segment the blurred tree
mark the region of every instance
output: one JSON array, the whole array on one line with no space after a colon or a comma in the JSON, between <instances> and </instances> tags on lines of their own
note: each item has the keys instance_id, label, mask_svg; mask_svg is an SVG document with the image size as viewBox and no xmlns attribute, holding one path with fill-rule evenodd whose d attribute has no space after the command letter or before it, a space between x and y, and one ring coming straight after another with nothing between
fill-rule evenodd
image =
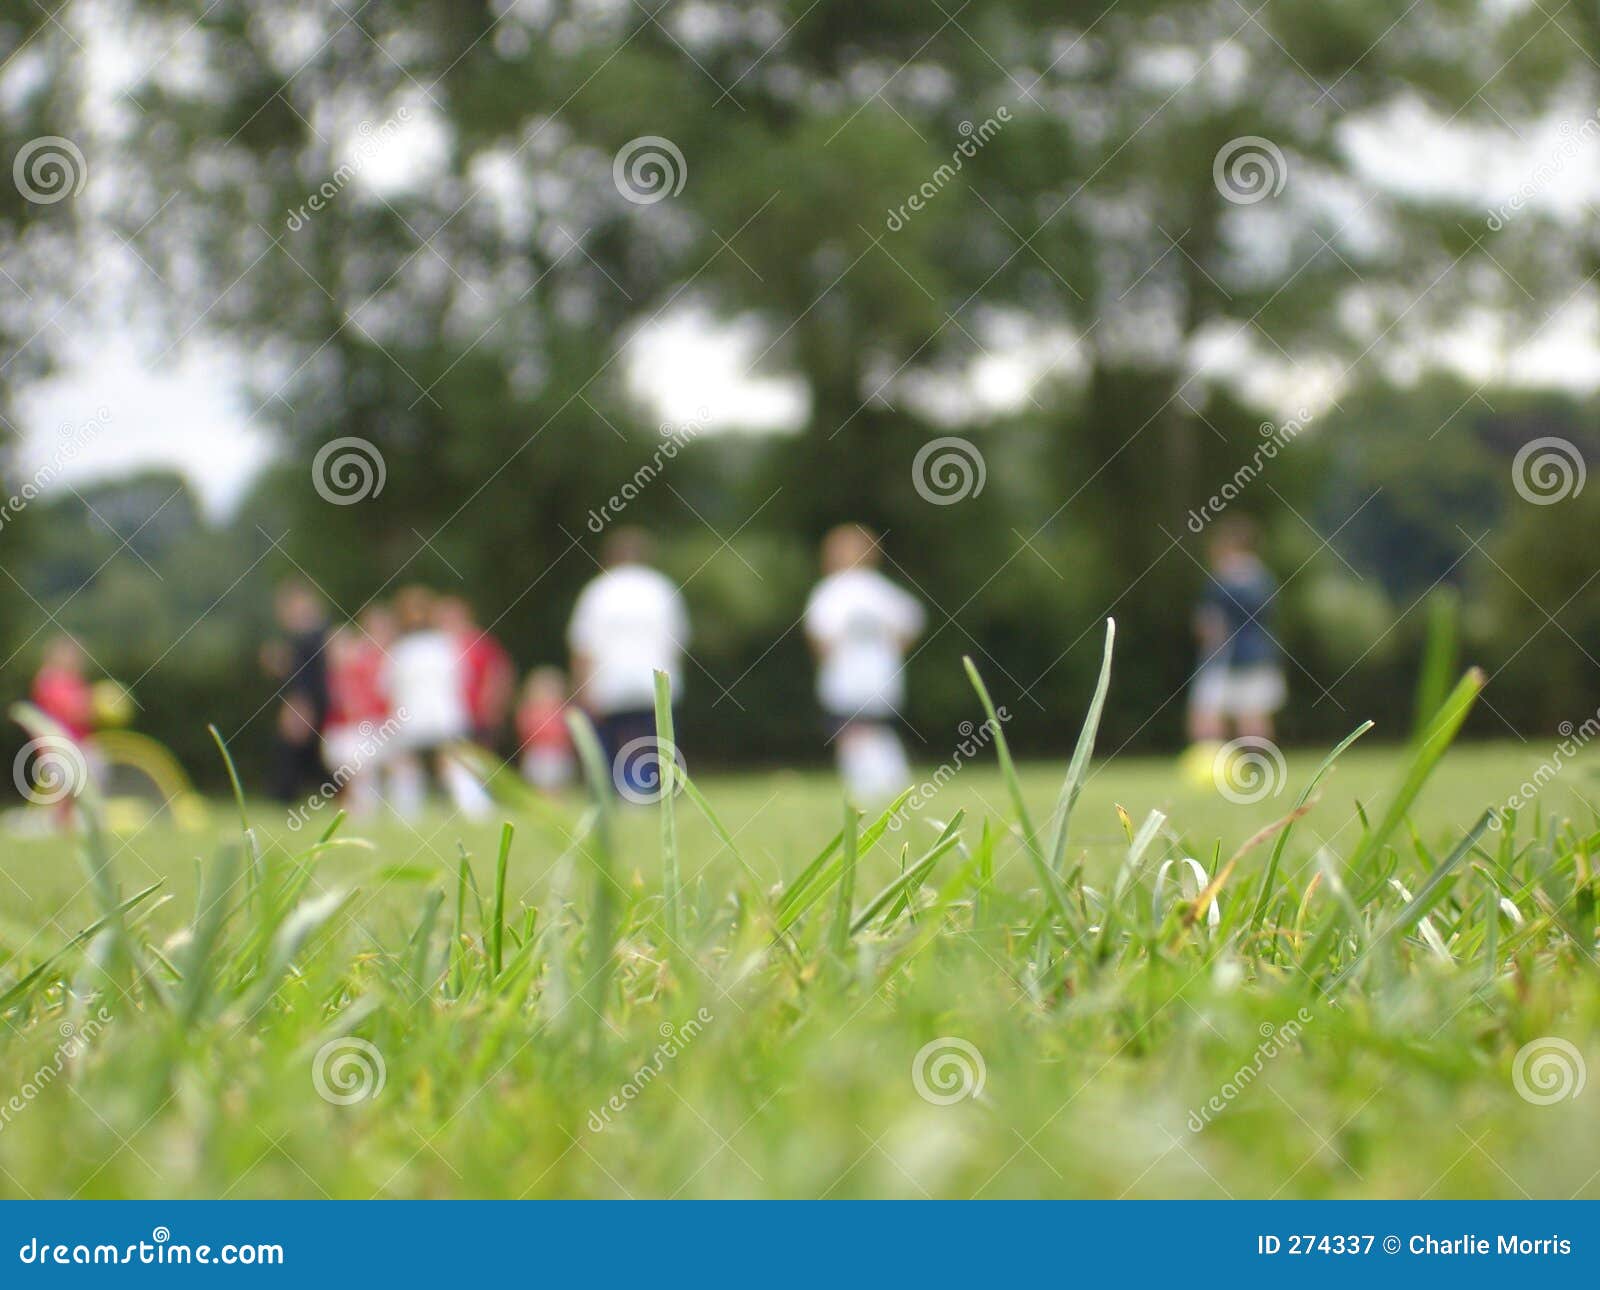
<instances>
[{"instance_id":1,"label":"blurred tree","mask_svg":"<svg viewBox=\"0 0 1600 1290\"><path fill-rule=\"evenodd\" d=\"M12 5L0 14L0 159L5 167L0 185L0 500L5 506L0 542L0 637L0 676L10 683L20 672L19 652L41 620L19 589L36 528L21 517L42 481L48 482L55 454L74 437L75 427L61 427L40 437L47 463L25 469L19 453L17 398L20 389L50 372L58 338L73 327L75 302L86 283L81 267L82 218L90 176L86 159L74 137L82 139L82 67L70 38L46 8Z\"/></svg>"},{"instance_id":2,"label":"blurred tree","mask_svg":"<svg viewBox=\"0 0 1600 1290\"><path fill-rule=\"evenodd\" d=\"M1465 305L1535 312L1570 290L1582 244L1531 213L1487 246L1466 201L1373 178L1356 136L1422 107L1459 122L1529 122L1597 76L1538 8L1423 0L1400 14L1375 0L1224 3L973 0L957 8L876 0L479 3L433 0L320 10L285 0L215 0L200 16L173 0L118 0L134 54L115 136L94 160L118 194L113 222L159 277L174 336L204 321L255 354L255 417L281 430L288 464L256 496L260 527L328 590L346 611L412 577L465 586L527 662L555 654L574 590L593 571L594 511L653 458L660 432L624 381L626 342L651 322L693 305L758 336L753 373L800 376L809 408L804 430L751 443L703 434L626 508L672 538L667 559L709 621L696 654L711 703L689 719L743 755L800 744L766 704L739 704L744 684L797 692L810 664L794 625L815 539L830 522L857 517L886 530L895 573L935 605L929 645L912 663L930 732L970 707L954 660L970 651L1016 699L1053 711L1082 704L1100 616L1115 611L1130 628L1111 737L1173 735L1190 651L1186 609L1199 574L1185 515L1232 477L1260 443L1260 377L1279 388L1265 415L1293 416L1336 376L1458 318ZM1239 503L1296 535L1315 498L1312 453L1286 453ZM364 501L330 503L313 477L319 451L352 435L377 448ZM928 501L917 454L948 433L969 439L970 496L950 506ZM1022 351L1021 398L996 403L970 376Z\"/></svg>"}]
</instances>

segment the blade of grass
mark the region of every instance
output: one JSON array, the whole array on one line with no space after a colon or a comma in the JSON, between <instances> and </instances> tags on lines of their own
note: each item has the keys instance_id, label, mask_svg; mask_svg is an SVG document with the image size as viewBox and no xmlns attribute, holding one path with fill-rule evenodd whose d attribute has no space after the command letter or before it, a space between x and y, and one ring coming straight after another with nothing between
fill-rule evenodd
<instances>
[{"instance_id":1,"label":"blade of grass","mask_svg":"<svg viewBox=\"0 0 1600 1290\"><path fill-rule=\"evenodd\" d=\"M873 919L898 897L920 885L942 856L960 843L960 828L965 816L965 811L959 811L942 832L932 848L907 867L905 871L876 895L856 918L850 929L852 933L858 933L869 925Z\"/></svg>"},{"instance_id":2,"label":"blade of grass","mask_svg":"<svg viewBox=\"0 0 1600 1290\"><path fill-rule=\"evenodd\" d=\"M1061 881L1046 860L1041 850L1021 792L1020 783L994 704L970 656L963 656L964 667L985 711L995 743L997 757L1023 833L1024 846L1044 891L1050 907L1069 928L1077 929L1078 921L1074 916Z\"/></svg>"},{"instance_id":3,"label":"blade of grass","mask_svg":"<svg viewBox=\"0 0 1600 1290\"><path fill-rule=\"evenodd\" d=\"M832 940L833 952L842 957L848 950L851 933L851 922L857 862L858 828L861 813L847 802L844 809L844 842L842 854L843 866L838 886Z\"/></svg>"},{"instance_id":4,"label":"blade of grass","mask_svg":"<svg viewBox=\"0 0 1600 1290\"><path fill-rule=\"evenodd\" d=\"M1086 777L1110 684L1115 640L1115 620L1107 618L1101 669L1089 709L1078 738L1056 805L1056 831L1050 857L1050 867L1059 876L1062 870L1067 846L1070 818Z\"/></svg>"},{"instance_id":5,"label":"blade of grass","mask_svg":"<svg viewBox=\"0 0 1600 1290\"><path fill-rule=\"evenodd\" d=\"M663 870L664 904L667 934L673 944L679 944L683 934L679 864L675 809L677 758L669 678L665 672L657 670L654 674L654 696L659 784L660 841Z\"/></svg>"},{"instance_id":6,"label":"blade of grass","mask_svg":"<svg viewBox=\"0 0 1600 1290\"><path fill-rule=\"evenodd\" d=\"M503 949L505 898L505 889L509 855L514 835L514 827L509 821L502 825L500 841L497 857L494 896L491 956L493 973L492 979L499 976L503 968Z\"/></svg>"},{"instance_id":7,"label":"blade of grass","mask_svg":"<svg viewBox=\"0 0 1600 1290\"><path fill-rule=\"evenodd\" d=\"M1271 897L1280 863L1295 819L1302 808L1306 806L1319 783L1343 753L1374 726L1374 722L1370 720L1364 722L1342 740L1322 761L1298 797L1272 852L1265 873L1258 902L1250 924L1250 932L1254 934L1262 920Z\"/></svg>"},{"instance_id":8,"label":"blade of grass","mask_svg":"<svg viewBox=\"0 0 1600 1290\"><path fill-rule=\"evenodd\" d=\"M464 988L465 952L463 942L465 931L466 898L470 869L469 855L463 846L458 842L458 856L456 896L450 951L450 959L452 975L452 993L458 998Z\"/></svg>"},{"instance_id":9,"label":"blade of grass","mask_svg":"<svg viewBox=\"0 0 1600 1290\"><path fill-rule=\"evenodd\" d=\"M614 961L617 881L614 873L615 855L613 840L614 790L599 740L588 718L579 712L570 712L567 720L594 800L591 822L579 848L590 863L594 879L594 892L587 936L588 963L582 992L591 1020L591 1046L598 1049L604 1019L603 1015Z\"/></svg>"},{"instance_id":10,"label":"blade of grass","mask_svg":"<svg viewBox=\"0 0 1600 1290\"><path fill-rule=\"evenodd\" d=\"M1451 676L1456 668L1459 609L1459 595L1452 587L1440 586L1429 596L1427 608L1427 631L1422 665L1419 675L1413 723L1413 739L1420 741L1448 695Z\"/></svg>"},{"instance_id":11,"label":"blade of grass","mask_svg":"<svg viewBox=\"0 0 1600 1290\"><path fill-rule=\"evenodd\" d=\"M1468 715L1486 681L1484 673L1475 666L1466 672L1442 706L1418 745L1407 775L1377 827L1368 831L1349 865L1350 871L1360 875L1371 860L1376 857L1390 835L1405 817Z\"/></svg>"},{"instance_id":12,"label":"blade of grass","mask_svg":"<svg viewBox=\"0 0 1600 1290\"><path fill-rule=\"evenodd\" d=\"M1493 819L1493 810L1488 810L1442 862L1431 871L1415 895L1394 919L1375 936L1369 945L1346 970L1340 973L1328 987L1329 994L1358 971L1371 957L1374 951L1398 934L1402 934L1427 913L1443 894L1445 884L1457 867L1473 849Z\"/></svg>"},{"instance_id":13,"label":"blade of grass","mask_svg":"<svg viewBox=\"0 0 1600 1290\"><path fill-rule=\"evenodd\" d=\"M205 873L189 943L182 963L183 983L178 1002L178 1019L182 1028L189 1030L197 1021L213 982L212 962L229 909L230 894L239 872L239 852L233 845L223 848L217 859Z\"/></svg>"},{"instance_id":14,"label":"blade of grass","mask_svg":"<svg viewBox=\"0 0 1600 1290\"><path fill-rule=\"evenodd\" d=\"M779 932L786 931L832 887L839 877L844 861L833 859L833 853L841 848L845 835L842 828L829 844L784 893L778 904L777 917ZM867 828L860 832L857 843L858 855L869 854L887 830L891 821L913 790L909 789L898 798Z\"/></svg>"},{"instance_id":15,"label":"blade of grass","mask_svg":"<svg viewBox=\"0 0 1600 1290\"><path fill-rule=\"evenodd\" d=\"M71 938L59 949L48 956L0 994L0 1013L6 1011L25 995L29 988L74 948L90 940L110 925L113 915L107 913ZM114 912L117 917L123 916L156 892L165 883L164 879L147 887L121 903Z\"/></svg>"}]
</instances>

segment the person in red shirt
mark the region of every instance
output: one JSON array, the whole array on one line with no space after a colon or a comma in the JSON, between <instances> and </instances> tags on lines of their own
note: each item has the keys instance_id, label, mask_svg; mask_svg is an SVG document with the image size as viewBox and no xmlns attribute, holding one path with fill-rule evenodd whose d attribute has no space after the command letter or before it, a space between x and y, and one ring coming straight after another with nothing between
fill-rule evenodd
<instances>
[{"instance_id":1,"label":"person in red shirt","mask_svg":"<svg viewBox=\"0 0 1600 1290\"><path fill-rule=\"evenodd\" d=\"M42 664L33 682L31 695L33 704L60 725L75 742L81 743L92 733L94 726L93 691L83 671L84 653L71 637L60 636L53 639L46 648Z\"/></svg>"},{"instance_id":2,"label":"person in red shirt","mask_svg":"<svg viewBox=\"0 0 1600 1290\"><path fill-rule=\"evenodd\" d=\"M458 640L462 655L466 702L475 741L492 750L497 745L511 704L515 682L515 668L509 653L487 630L479 627L469 603L459 597L443 597L438 603L440 626Z\"/></svg>"},{"instance_id":3,"label":"person in red shirt","mask_svg":"<svg viewBox=\"0 0 1600 1290\"><path fill-rule=\"evenodd\" d=\"M527 678L516 714L522 775L528 783L548 793L564 787L573 779L575 760L565 710L570 697L567 679L560 669L547 666L535 669Z\"/></svg>"},{"instance_id":4,"label":"person in red shirt","mask_svg":"<svg viewBox=\"0 0 1600 1290\"><path fill-rule=\"evenodd\" d=\"M361 627L340 627L329 639L329 711L324 742L325 759L336 785L341 785L344 805L355 817L370 814L380 798L378 781L386 746L393 732L391 702L385 686L386 648L395 635L388 612L374 607L363 618Z\"/></svg>"}]
</instances>

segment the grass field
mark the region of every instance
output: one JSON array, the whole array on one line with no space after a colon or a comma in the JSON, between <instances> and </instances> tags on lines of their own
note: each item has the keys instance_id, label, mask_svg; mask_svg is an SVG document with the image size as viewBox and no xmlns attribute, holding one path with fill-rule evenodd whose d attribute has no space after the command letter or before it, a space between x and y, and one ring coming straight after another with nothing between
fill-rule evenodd
<instances>
[{"instance_id":1,"label":"grass field","mask_svg":"<svg viewBox=\"0 0 1600 1290\"><path fill-rule=\"evenodd\" d=\"M0 1193L15 1196L1110 1196L1593 1196L1600 1193L1600 1094L1578 1086L1600 1017L1593 953L1595 817L1585 805L1600 756L1571 760L1509 827L1460 844L1552 754L1534 744L1452 748L1413 801L1408 771L1448 743L1450 711L1424 751L1355 744L1323 778L1304 817L1225 864L1256 831L1288 814L1329 750L1288 750L1278 793L1241 805L1155 759L1092 765L1057 866L1053 819L1066 765L1029 765L1010 783L986 747L894 830L847 829L832 778L815 772L715 778L675 798L668 837L658 807L514 804L502 903L496 896L500 830L447 819L341 827L330 845L312 846L334 811L291 833L281 807L252 804L247 846L232 803L216 803L208 835L180 835L161 824L106 842L86 869L79 839L13 840L6 849L0 978ZM1202 894L1185 857L1224 882Z\"/></svg>"}]
</instances>

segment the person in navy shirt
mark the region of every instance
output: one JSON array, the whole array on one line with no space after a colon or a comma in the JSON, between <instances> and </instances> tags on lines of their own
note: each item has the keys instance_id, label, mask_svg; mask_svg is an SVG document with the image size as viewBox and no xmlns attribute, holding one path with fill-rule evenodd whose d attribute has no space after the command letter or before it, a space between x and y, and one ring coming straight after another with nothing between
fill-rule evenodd
<instances>
[{"instance_id":1,"label":"person in navy shirt","mask_svg":"<svg viewBox=\"0 0 1600 1290\"><path fill-rule=\"evenodd\" d=\"M1239 738L1273 739L1274 715L1283 705L1287 695L1280 650L1272 634L1273 603L1278 589L1277 581L1256 554L1256 530L1253 521L1241 516L1227 516L1213 525L1208 546L1209 572L1194 621L1201 657L1191 689L1189 709L1190 738L1198 743L1227 740L1230 721Z\"/></svg>"}]
</instances>

